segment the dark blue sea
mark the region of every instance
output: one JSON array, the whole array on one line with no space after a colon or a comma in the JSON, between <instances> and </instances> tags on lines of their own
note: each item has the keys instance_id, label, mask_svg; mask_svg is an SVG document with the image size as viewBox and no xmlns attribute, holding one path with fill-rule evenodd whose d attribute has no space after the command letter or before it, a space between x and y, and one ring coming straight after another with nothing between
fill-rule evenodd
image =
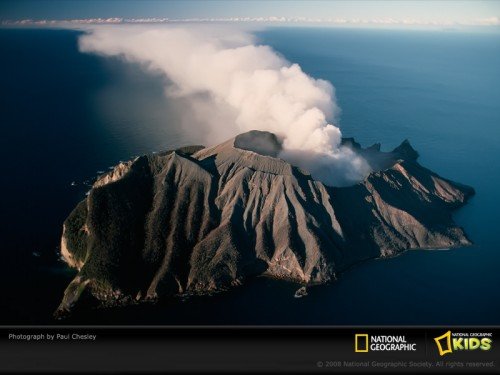
<instances>
[{"instance_id":1,"label":"dark blue sea","mask_svg":"<svg viewBox=\"0 0 500 375\"><path fill-rule=\"evenodd\" d=\"M309 325L314 324L359 325L500 324L500 172L500 33L450 31L387 31L283 27L258 31L259 42L272 46L290 61L299 63L308 74L333 82L342 112L339 124L345 136L353 136L364 146L381 141L384 150L391 150L407 137L420 154L420 163L443 176L473 186L477 193L466 206L455 212L454 217L474 242L473 247L438 251L410 251L396 258L366 262L347 272L334 284L310 288L308 297L297 299L293 296L298 285L260 278L230 292L214 296L169 302L160 306L148 305L92 311L72 321L83 324L248 324ZM193 143L179 125L179 116L163 96L163 87L157 78L146 75L138 68L119 61L80 53L77 47L78 31L31 29L0 29L0 142L1 170L0 199L0 324L50 324L65 287L76 273L58 260L59 242L63 220L83 197L93 176L120 161L136 155Z\"/></svg>"}]
</instances>

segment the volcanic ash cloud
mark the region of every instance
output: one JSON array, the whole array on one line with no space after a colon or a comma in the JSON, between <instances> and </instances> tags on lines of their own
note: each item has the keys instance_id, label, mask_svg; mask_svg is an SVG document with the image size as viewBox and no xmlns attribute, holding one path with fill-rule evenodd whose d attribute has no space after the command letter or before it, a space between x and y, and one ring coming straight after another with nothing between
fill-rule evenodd
<instances>
[{"instance_id":1,"label":"volcanic ash cloud","mask_svg":"<svg viewBox=\"0 0 500 375\"><path fill-rule=\"evenodd\" d=\"M311 77L304 73L299 65L290 63L268 46L256 44L253 36L249 33L229 28L194 26L148 26L127 25L123 26L96 26L88 29L79 39L80 51L108 56L117 56L131 62L140 64L145 70L164 78L166 95L171 98L181 98L186 108L182 109L187 121L204 143L210 145L249 130L264 130L274 133L283 140L283 152L278 156L310 172L313 177L329 185L338 186L348 185L361 180L371 171L367 162L350 149L342 146L340 129L328 122L334 120L339 111L335 101L334 88L329 82Z\"/></svg>"}]
</instances>

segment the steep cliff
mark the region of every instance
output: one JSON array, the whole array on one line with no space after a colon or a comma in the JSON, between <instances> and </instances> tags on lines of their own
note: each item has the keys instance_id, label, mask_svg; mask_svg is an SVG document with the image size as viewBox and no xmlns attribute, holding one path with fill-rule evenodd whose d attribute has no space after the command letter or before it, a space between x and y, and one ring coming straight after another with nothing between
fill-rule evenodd
<instances>
[{"instance_id":1,"label":"steep cliff","mask_svg":"<svg viewBox=\"0 0 500 375\"><path fill-rule=\"evenodd\" d=\"M287 279L306 284L324 283L334 279L338 273L358 262L372 258L392 256L409 249L428 249L458 247L471 244L463 230L452 222L451 211L463 204L474 192L472 188L444 179L417 163L418 154L407 141L389 153L380 152L380 144L363 150L353 139L344 139L344 146L352 148L367 159L374 171L362 182L350 187L334 188L312 179L309 174L278 158L281 147L279 139L271 133L252 131L210 148L196 146L140 157L118 166L98 179L86 199L79 204L65 221L61 245L61 254L69 265L80 270L66 291L57 313L68 312L84 291L101 301L128 301L162 297L186 292L199 293L228 288L256 275Z\"/></svg>"}]
</instances>

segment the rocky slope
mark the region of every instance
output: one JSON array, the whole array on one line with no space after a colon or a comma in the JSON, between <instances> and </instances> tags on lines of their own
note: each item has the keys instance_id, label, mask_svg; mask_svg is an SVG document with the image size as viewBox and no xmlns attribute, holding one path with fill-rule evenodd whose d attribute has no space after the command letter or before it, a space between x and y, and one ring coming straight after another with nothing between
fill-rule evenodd
<instances>
[{"instance_id":1,"label":"rocky slope","mask_svg":"<svg viewBox=\"0 0 500 375\"><path fill-rule=\"evenodd\" d=\"M69 265L78 269L78 274L67 288L57 314L62 314L70 310L84 292L100 301L119 301L123 302L168 296L187 292L202 293L238 285L251 276L262 275L291 280L305 284L324 283L334 279L338 273L358 262L372 258L392 256L408 249L428 249L458 247L471 244L463 230L452 222L451 211L463 204L474 192L472 188L444 179L417 163L418 154L407 141L389 153L381 152L378 144L363 150L353 139L345 139L343 144L356 150L368 160L374 171L362 182L350 187L332 188L312 179L309 174L278 158L281 141L271 133L252 131L210 149L196 146L140 157L119 165L96 181L87 198L79 204L65 221L61 245L62 255Z\"/></svg>"}]
</instances>

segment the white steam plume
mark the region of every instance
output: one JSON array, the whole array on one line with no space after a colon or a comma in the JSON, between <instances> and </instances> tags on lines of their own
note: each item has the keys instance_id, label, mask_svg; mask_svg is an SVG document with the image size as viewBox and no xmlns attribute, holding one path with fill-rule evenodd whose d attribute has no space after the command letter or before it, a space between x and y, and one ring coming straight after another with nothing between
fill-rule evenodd
<instances>
[{"instance_id":1,"label":"white steam plume","mask_svg":"<svg viewBox=\"0 0 500 375\"><path fill-rule=\"evenodd\" d=\"M108 56L118 56L132 62L140 63L145 69L164 76L167 96L189 98L190 108L185 110L187 115L197 117L203 128L197 128L197 132L203 132L205 143L216 143L242 132L255 129L270 131L283 138L283 151L281 157L310 172L313 177L330 185L339 186L351 184L364 178L371 171L366 161L351 150L341 146L341 133L338 127L328 123L338 113L333 86L327 81L312 78L303 72L298 64L291 64L268 46L256 45L251 34L239 30L225 28L182 26L128 26L94 26L80 38L80 50Z\"/></svg>"}]
</instances>

